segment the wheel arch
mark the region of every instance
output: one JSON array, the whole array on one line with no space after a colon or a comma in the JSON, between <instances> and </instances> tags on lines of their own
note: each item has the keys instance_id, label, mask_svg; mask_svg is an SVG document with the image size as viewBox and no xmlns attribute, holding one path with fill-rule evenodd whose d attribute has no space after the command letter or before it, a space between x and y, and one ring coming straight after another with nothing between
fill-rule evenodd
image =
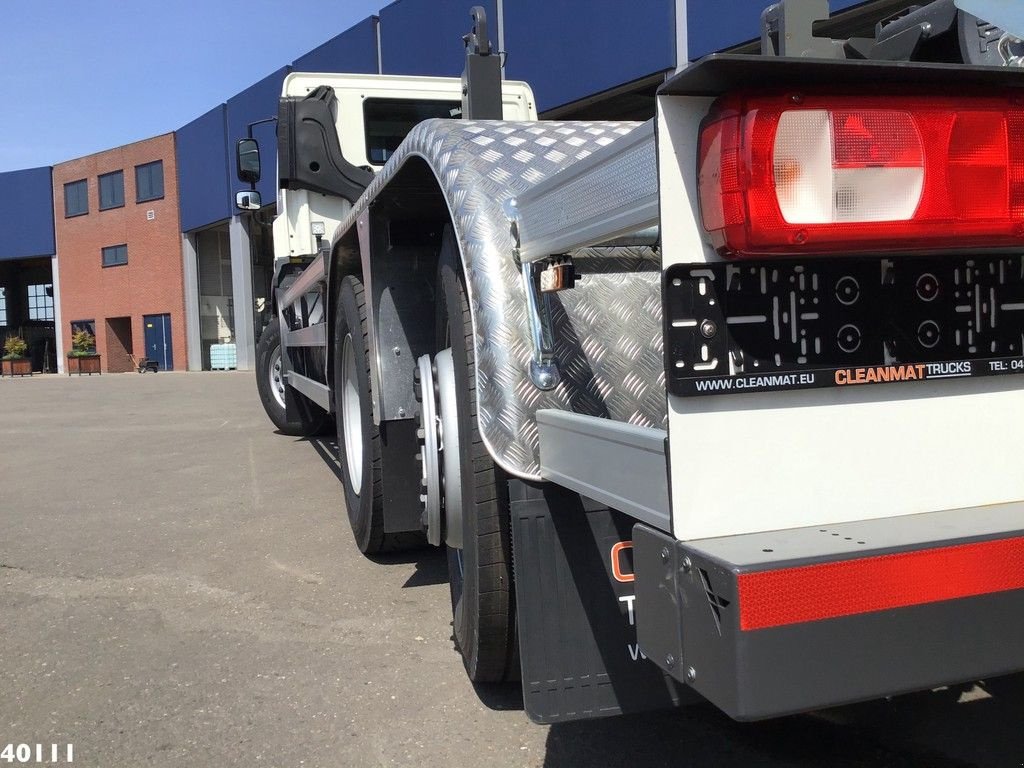
<instances>
[{"instance_id":1,"label":"wheel arch","mask_svg":"<svg viewBox=\"0 0 1024 768\"><path fill-rule=\"evenodd\" d=\"M337 287L346 275L359 276L367 293L369 316L369 340L371 356L373 415L375 423L414 418L415 413L413 379L417 357L432 352L434 314L435 275L444 228L453 223L447 199L429 163L421 156L411 155L368 205L362 208L354 223L334 245L328 273L328 371L332 371L336 341L333 337Z\"/></svg>"},{"instance_id":2,"label":"wheel arch","mask_svg":"<svg viewBox=\"0 0 1024 768\"><path fill-rule=\"evenodd\" d=\"M362 278L372 298L371 340L374 348L376 380L411 395L414 360L392 360L393 350L383 332L390 326L382 320L380 285L410 287L402 264L424 268L418 288L431 294L440 234L446 224L452 225L469 296L474 335L480 408L477 420L484 444L494 461L510 475L529 480L540 480L537 409L548 408L610 414L621 420L660 424L664 419L664 401L653 398L639 410L630 398L608 399L602 393L617 385L622 354L595 372L582 344L571 339L565 350L563 380L554 390L536 391L529 379L532 338L526 311L526 298L506 204L527 189L638 127L636 123L463 121L433 119L422 122L412 130L354 206L345 222L347 243L358 242ZM391 300L405 311L405 323L411 327L427 324L433 307ZM378 423L411 416L407 400L405 417L398 416L399 403L384 392L374 416ZM600 294L582 290L562 301L576 300L587 311L586 301L600 301ZM621 332L603 342L616 350ZM662 369L660 351L649 357Z\"/></svg>"}]
</instances>

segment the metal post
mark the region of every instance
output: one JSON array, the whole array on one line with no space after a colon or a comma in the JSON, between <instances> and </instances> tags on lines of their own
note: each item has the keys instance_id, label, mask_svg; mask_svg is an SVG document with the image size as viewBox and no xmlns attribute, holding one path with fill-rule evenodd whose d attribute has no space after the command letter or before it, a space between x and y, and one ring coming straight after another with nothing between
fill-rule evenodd
<instances>
[{"instance_id":1,"label":"metal post","mask_svg":"<svg viewBox=\"0 0 1024 768\"><path fill-rule=\"evenodd\" d=\"M202 359L197 252L194 235L183 233L182 238L183 276L187 364L187 371L202 371Z\"/></svg>"},{"instance_id":2,"label":"metal post","mask_svg":"<svg viewBox=\"0 0 1024 768\"><path fill-rule=\"evenodd\" d=\"M232 217L229 226L232 278L233 318L238 370L250 370L254 368L255 360L254 322L250 239L246 225L242 218L236 215Z\"/></svg>"},{"instance_id":3,"label":"metal post","mask_svg":"<svg viewBox=\"0 0 1024 768\"><path fill-rule=\"evenodd\" d=\"M55 254L51 259L51 278L53 289L54 317L55 342L57 361L57 373L65 373L65 364L63 338L63 322L61 309L59 269L58 259Z\"/></svg>"}]
</instances>

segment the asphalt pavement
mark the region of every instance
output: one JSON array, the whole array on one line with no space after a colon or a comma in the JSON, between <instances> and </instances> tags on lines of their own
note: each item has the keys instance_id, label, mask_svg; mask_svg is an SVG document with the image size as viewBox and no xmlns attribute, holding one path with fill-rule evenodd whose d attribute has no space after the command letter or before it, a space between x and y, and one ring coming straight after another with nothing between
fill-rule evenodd
<instances>
[{"instance_id":1,"label":"asphalt pavement","mask_svg":"<svg viewBox=\"0 0 1024 768\"><path fill-rule=\"evenodd\" d=\"M345 518L331 440L308 441L276 434L261 410L251 373L163 373L0 380L0 766L6 744L37 745L73 745L75 766L598 766L728 768L791 766L995 767L1024 765L1024 682L1018 677L994 680L967 693L922 694L756 724L737 724L707 705L674 712L546 727L529 723L516 687L476 688L468 682L452 644L445 562L436 550L370 561L356 551Z\"/></svg>"}]
</instances>

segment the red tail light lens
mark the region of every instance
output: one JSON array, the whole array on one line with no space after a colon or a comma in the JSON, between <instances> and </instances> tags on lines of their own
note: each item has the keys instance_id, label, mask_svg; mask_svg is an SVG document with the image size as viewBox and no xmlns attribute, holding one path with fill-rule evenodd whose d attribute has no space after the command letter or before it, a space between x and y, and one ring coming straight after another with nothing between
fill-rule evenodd
<instances>
[{"instance_id":1,"label":"red tail light lens","mask_svg":"<svg viewBox=\"0 0 1024 768\"><path fill-rule=\"evenodd\" d=\"M730 257L935 250L1024 246L1024 110L1005 98L842 97L730 97L718 101L702 126L699 154L699 192L704 226L718 251Z\"/></svg>"}]
</instances>

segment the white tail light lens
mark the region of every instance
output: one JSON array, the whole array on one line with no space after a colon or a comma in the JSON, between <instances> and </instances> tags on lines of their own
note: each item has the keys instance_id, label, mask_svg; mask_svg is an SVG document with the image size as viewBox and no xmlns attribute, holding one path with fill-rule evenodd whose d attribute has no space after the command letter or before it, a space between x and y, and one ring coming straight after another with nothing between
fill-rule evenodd
<instances>
[{"instance_id":1,"label":"white tail light lens","mask_svg":"<svg viewBox=\"0 0 1024 768\"><path fill-rule=\"evenodd\" d=\"M704 224L716 245L725 255L786 254L1022 246L1024 237L1024 109L1008 97L763 97L731 96L718 101L702 128L700 155L700 195Z\"/></svg>"},{"instance_id":2,"label":"white tail light lens","mask_svg":"<svg viewBox=\"0 0 1024 768\"><path fill-rule=\"evenodd\" d=\"M789 224L821 224L846 222L906 221L912 218L921 199L924 179L923 147L912 117L909 113L873 110L857 113L822 110L802 110L784 112L780 118L774 146L774 181L783 218Z\"/></svg>"}]
</instances>

